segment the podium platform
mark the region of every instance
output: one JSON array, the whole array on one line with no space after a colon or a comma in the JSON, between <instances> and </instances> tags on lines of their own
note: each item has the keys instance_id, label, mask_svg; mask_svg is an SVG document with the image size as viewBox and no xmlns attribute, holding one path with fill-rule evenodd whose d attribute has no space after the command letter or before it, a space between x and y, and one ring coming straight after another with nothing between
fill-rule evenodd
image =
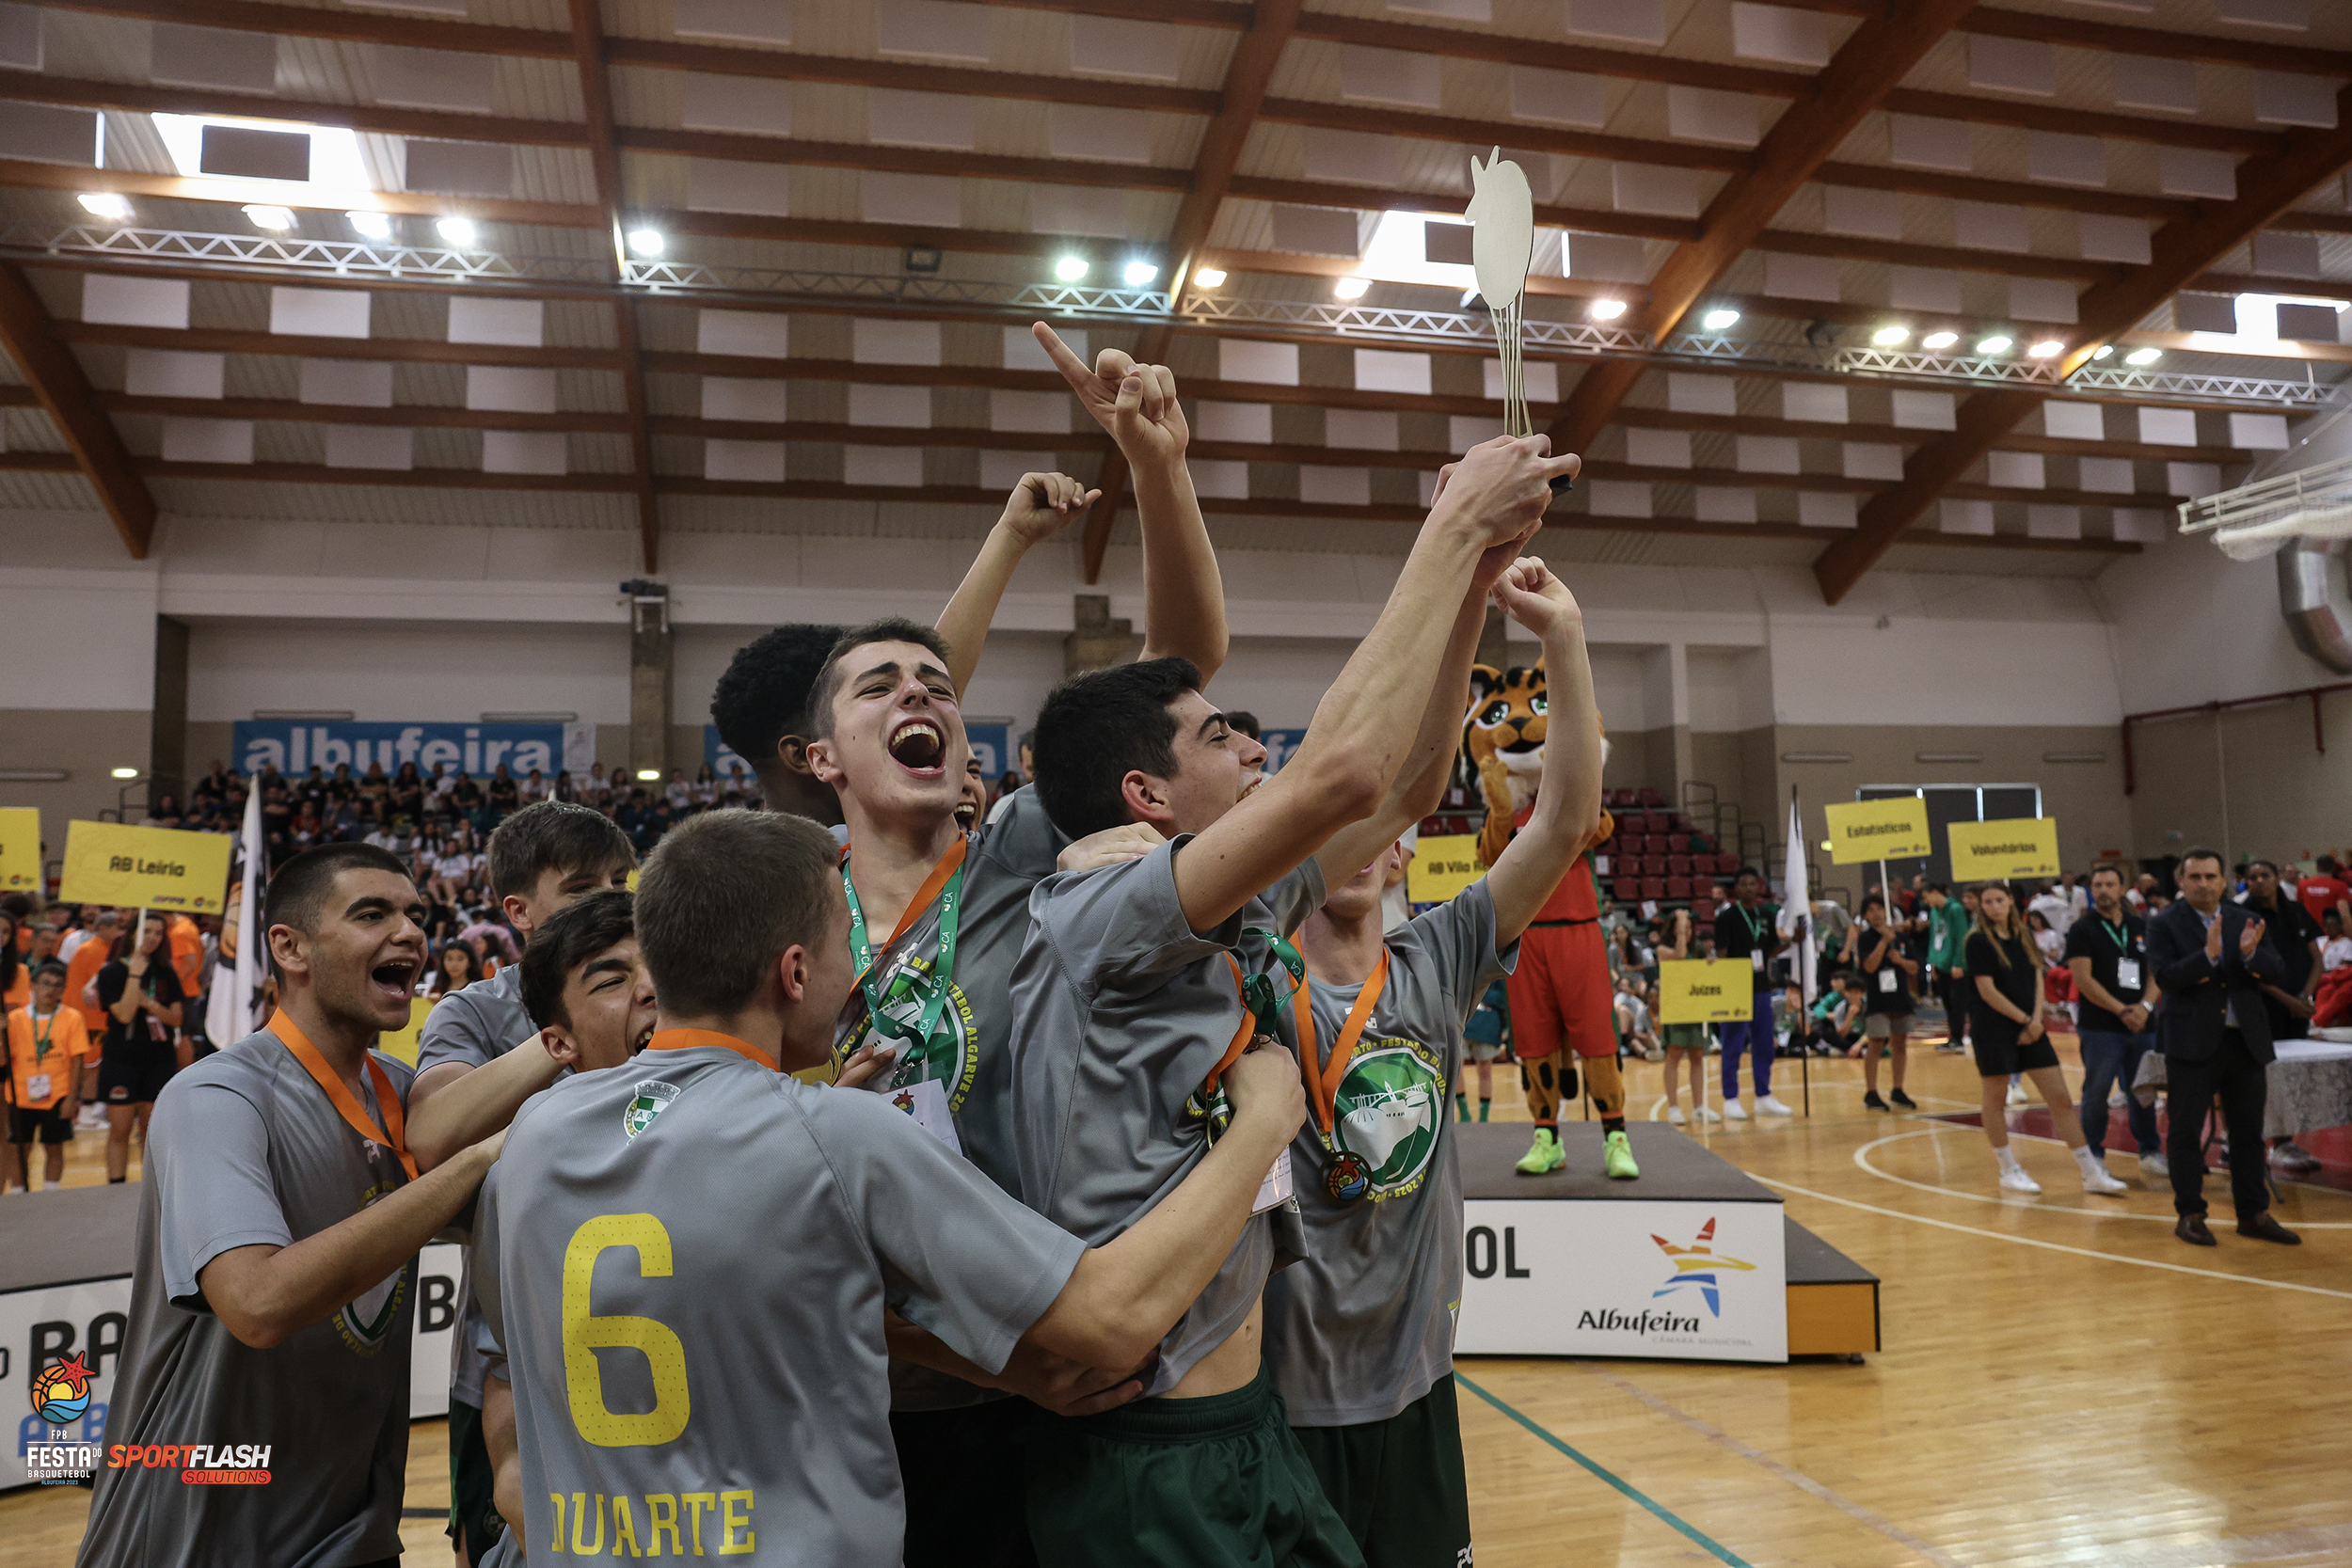
<instances>
[{"instance_id":1,"label":"podium platform","mask_svg":"<svg viewBox=\"0 0 2352 1568\"><path fill-rule=\"evenodd\" d=\"M1791 1355L1860 1354L1880 1348L1876 1276L1785 1216L1778 1194L1667 1124L1633 1122L1628 1130L1643 1176L1632 1181L1613 1180L1602 1175L1599 1124L1571 1121L1560 1129L1568 1162L1561 1171L1529 1178L1513 1169L1531 1135L1524 1123L1456 1125L1465 1203L1465 1281L1455 1346L1461 1354L1552 1354L1782 1362Z\"/></svg>"}]
</instances>

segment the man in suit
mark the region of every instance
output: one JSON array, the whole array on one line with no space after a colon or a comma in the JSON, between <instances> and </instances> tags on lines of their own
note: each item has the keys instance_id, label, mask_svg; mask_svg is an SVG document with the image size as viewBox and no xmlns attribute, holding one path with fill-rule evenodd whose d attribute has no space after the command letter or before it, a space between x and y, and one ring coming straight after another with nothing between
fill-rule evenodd
<instances>
[{"instance_id":1,"label":"man in suit","mask_svg":"<svg viewBox=\"0 0 2352 1568\"><path fill-rule=\"evenodd\" d=\"M2241 1235L2291 1245L2301 1240L2269 1214L2263 1133L2267 1066L2274 1054L2262 984L2280 981L2286 969L2254 911L2223 900L2224 866L2218 853L2201 847L2185 852L2177 874L2183 897L2149 921L2146 951L2163 997L2157 1019L2157 1048L2167 1058L2169 1116L2168 1157L2178 1219L2175 1235L2193 1245L2217 1244L2205 1220L2201 1136L2207 1110L2219 1095L2228 1136L2232 1189Z\"/></svg>"}]
</instances>

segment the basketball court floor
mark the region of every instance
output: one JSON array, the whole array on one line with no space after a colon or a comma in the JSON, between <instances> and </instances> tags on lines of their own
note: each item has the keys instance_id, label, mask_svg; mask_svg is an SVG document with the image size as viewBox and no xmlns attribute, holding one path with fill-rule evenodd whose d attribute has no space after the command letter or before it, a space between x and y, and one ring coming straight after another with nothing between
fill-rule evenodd
<instances>
[{"instance_id":1,"label":"basketball court floor","mask_svg":"<svg viewBox=\"0 0 2352 1568\"><path fill-rule=\"evenodd\" d=\"M1862 1111L1859 1062L1812 1063L1812 1115L1693 1130L1722 1155L1784 1194L1790 1216L1881 1276L1883 1351L1856 1364L1823 1360L1772 1367L1645 1361L1462 1359L1460 1398L1480 1568L1726 1563L1816 1568L2029 1568L2063 1564L2138 1568L2352 1564L2352 1422L2342 1418L2352 1365L2352 1134L2308 1140L2330 1167L2313 1181L2282 1182L2279 1217L2307 1239L2295 1250L2239 1239L2228 1220L2226 1179L2208 1179L2219 1247L2194 1250L2172 1238L2169 1188L2140 1181L2129 1154L2111 1153L2110 1168L2136 1187L2123 1197L2091 1198L2039 1111L2011 1115L2022 1159L2045 1187L2036 1198L2001 1193L1979 1128L1937 1118L1977 1110L1978 1080L1964 1057L1915 1050L1910 1088L1922 1113L1892 1118ZM72 1560L88 1495L76 1488L33 1488L0 1499L0 1568L55 1568ZM413 1428L405 1535L412 1568L449 1562L439 1514L448 1497L443 1424L428 1419ZM1635 1060L1627 1067L1635 1117L1657 1105L1661 1069ZM102 1140L87 1133L74 1146L69 1183L103 1180ZM1525 1120L1514 1078L1497 1072L1496 1119ZM1798 1063L1781 1062L1774 1087L1798 1105ZM2070 1078L2077 1080L2071 1039L2060 1038Z\"/></svg>"}]
</instances>

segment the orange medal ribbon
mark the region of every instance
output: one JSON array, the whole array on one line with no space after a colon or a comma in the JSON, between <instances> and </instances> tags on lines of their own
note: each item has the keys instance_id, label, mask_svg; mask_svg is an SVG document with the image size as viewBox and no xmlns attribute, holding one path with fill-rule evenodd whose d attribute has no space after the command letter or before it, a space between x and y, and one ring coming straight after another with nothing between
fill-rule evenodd
<instances>
[{"instance_id":1,"label":"orange medal ribbon","mask_svg":"<svg viewBox=\"0 0 2352 1568\"><path fill-rule=\"evenodd\" d=\"M369 1117L362 1104L282 1007L271 1019L264 1028L279 1039L323 1090L345 1121L366 1140L392 1150L409 1180L419 1179L418 1164L405 1147L405 1114L388 1073L371 1053L364 1059L383 1117L382 1130Z\"/></svg>"},{"instance_id":2,"label":"orange medal ribbon","mask_svg":"<svg viewBox=\"0 0 2352 1568\"><path fill-rule=\"evenodd\" d=\"M716 1031L688 1028L656 1030L645 1047L646 1051L671 1051L707 1047L718 1047L730 1051L773 1071L782 1071L778 1060L739 1038Z\"/></svg>"},{"instance_id":3,"label":"orange medal ribbon","mask_svg":"<svg viewBox=\"0 0 2352 1568\"><path fill-rule=\"evenodd\" d=\"M1301 1062L1310 1105L1327 1146L1333 1134L1337 1089L1343 1079L1359 1040L1385 987L1390 958L1384 946L1379 965L1364 984L1332 1049L1329 1062L1318 1073L1316 1030L1311 1008L1310 985L1303 982L1293 989L1293 1004L1301 1047Z\"/></svg>"}]
</instances>

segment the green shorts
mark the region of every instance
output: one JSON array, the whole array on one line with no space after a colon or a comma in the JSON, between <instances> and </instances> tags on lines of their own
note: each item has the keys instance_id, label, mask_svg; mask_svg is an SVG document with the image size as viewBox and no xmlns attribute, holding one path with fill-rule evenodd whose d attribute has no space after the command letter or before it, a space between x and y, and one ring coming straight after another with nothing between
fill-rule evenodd
<instances>
[{"instance_id":1,"label":"green shorts","mask_svg":"<svg viewBox=\"0 0 2352 1568\"><path fill-rule=\"evenodd\" d=\"M1454 1379L1449 1375L1437 1382L1426 1394L1389 1419L1343 1426L1294 1428L1294 1432L1322 1482L1327 1497L1362 1550L1368 1568L1455 1568L1470 1560L1470 1534L1465 1468Z\"/></svg>"},{"instance_id":2,"label":"green shorts","mask_svg":"<svg viewBox=\"0 0 2352 1568\"><path fill-rule=\"evenodd\" d=\"M451 1474L451 1516L446 1534L466 1552L468 1560L479 1564L506 1529L505 1522L494 1508L495 1474L485 1444L481 1409L453 1397L449 1405L448 1425Z\"/></svg>"},{"instance_id":3,"label":"green shorts","mask_svg":"<svg viewBox=\"0 0 2352 1568\"><path fill-rule=\"evenodd\" d=\"M1704 1049L1708 1045L1708 1027L1705 1023L1669 1023L1661 1027L1661 1045L1671 1049Z\"/></svg>"},{"instance_id":4,"label":"green shorts","mask_svg":"<svg viewBox=\"0 0 2352 1568\"><path fill-rule=\"evenodd\" d=\"M1031 1421L1052 1418L1026 1400L1007 1398L943 1411L895 1411L889 1416L905 1499L904 1568L1034 1568L1037 1559L1029 1540L1023 1492L1021 1433Z\"/></svg>"},{"instance_id":5,"label":"green shorts","mask_svg":"<svg viewBox=\"0 0 2352 1568\"><path fill-rule=\"evenodd\" d=\"M1152 1399L1079 1420L1041 1420L1031 1430L1027 1481L1030 1528L1040 1561L1052 1568L1362 1568L1365 1560L1323 1492L1321 1482L1287 1421L1282 1403L1264 1369L1243 1389L1200 1399Z\"/></svg>"}]
</instances>

